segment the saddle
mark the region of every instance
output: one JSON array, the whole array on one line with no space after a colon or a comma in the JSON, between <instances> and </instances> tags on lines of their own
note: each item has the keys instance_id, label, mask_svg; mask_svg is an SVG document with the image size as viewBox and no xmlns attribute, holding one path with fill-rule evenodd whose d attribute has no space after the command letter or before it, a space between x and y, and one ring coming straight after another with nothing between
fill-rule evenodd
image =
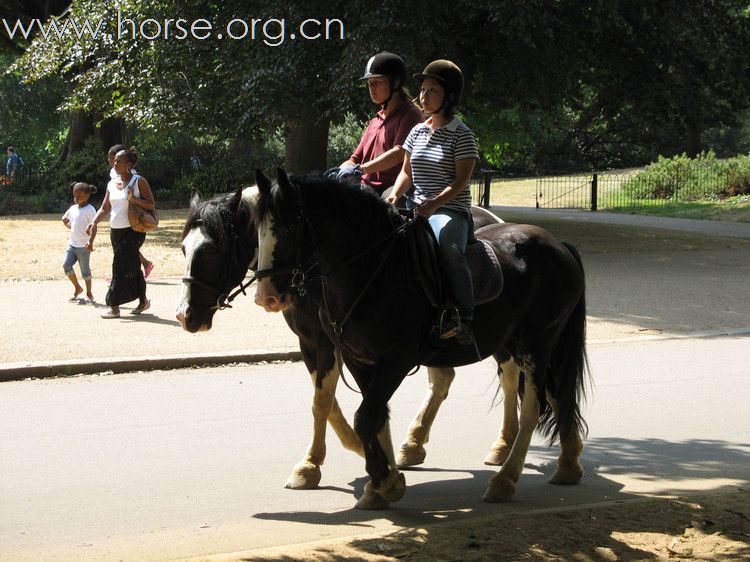
<instances>
[{"instance_id":1,"label":"saddle","mask_svg":"<svg viewBox=\"0 0 750 562\"><path fill-rule=\"evenodd\" d=\"M434 308L444 309L451 298L450 291L446 289L447 283L437 248L437 241L426 219L418 219L406 231L406 235L413 272L413 278L418 282ZM501 267L496 255L489 243L475 238L472 228L469 233L466 256L472 280L475 306L495 299L501 294L503 286L503 276Z\"/></svg>"}]
</instances>

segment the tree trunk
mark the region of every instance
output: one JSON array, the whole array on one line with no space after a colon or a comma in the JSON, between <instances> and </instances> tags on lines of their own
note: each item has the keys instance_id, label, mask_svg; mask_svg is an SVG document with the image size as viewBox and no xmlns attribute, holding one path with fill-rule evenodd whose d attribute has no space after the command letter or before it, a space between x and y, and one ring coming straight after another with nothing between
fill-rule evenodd
<instances>
[{"instance_id":1,"label":"tree trunk","mask_svg":"<svg viewBox=\"0 0 750 562\"><path fill-rule=\"evenodd\" d=\"M316 120L317 116L309 115L294 120L288 123L286 129L285 166L287 171L293 173L301 173L322 172L327 168L327 150L330 121Z\"/></svg>"},{"instance_id":2,"label":"tree trunk","mask_svg":"<svg viewBox=\"0 0 750 562\"><path fill-rule=\"evenodd\" d=\"M107 118L102 121L100 126L96 130L97 136L103 148L108 151L111 146L118 144L129 145L129 138L124 121L120 118Z\"/></svg>"},{"instance_id":3,"label":"tree trunk","mask_svg":"<svg viewBox=\"0 0 750 562\"><path fill-rule=\"evenodd\" d=\"M68 150L67 157L82 149L86 139L94 134L93 119L91 115L81 111L72 111L70 119L70 124Z\"/></svg>"}]
</instances>

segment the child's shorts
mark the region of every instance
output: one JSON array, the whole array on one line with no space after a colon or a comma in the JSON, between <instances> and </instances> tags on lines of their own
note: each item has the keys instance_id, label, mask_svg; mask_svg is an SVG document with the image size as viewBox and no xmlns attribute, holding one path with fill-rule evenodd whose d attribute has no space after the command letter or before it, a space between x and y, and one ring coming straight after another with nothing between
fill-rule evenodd
<instances>
[{"instance_id":1,"label":"child's shorts","mask_svg":"<svg viewBox=\"0 0 750 562\"><path fill-rule=\"evenodd\" d=\"M81 276L83 280L88 280L92 278L89 262L90 258L90 252L85 247L81 248L68 245L65 256L63 266L65 274L69 276L74 273L73 268L74 264L78 261L81 271Z\"/></svg>"}]
</instances>

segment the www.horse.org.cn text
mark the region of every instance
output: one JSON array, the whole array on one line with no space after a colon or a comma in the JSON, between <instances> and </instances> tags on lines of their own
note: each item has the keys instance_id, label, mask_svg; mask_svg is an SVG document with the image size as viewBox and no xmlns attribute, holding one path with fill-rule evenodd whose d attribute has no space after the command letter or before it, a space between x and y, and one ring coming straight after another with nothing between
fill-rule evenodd
<instances>
[{"instance_id":1,"label":"www.horse.org.cn text","mask_svg":"<svg viewBox=\"0 0 750 562\"><path fill-rule=\"evenodd\" d=\"M2 18L3 30L11 41L20 36L26 39L36 34L46 40L67 38L100 40L104 38L118 40L210 40L257 41L272 47L280 46L291 40L345 40L345 26L342 20L334 18L308 18L295 25L284 18L235 18L223 24L215 24L207 19L165 18L161 19L126 17L119 10L114 20L64 17L52 18L45 22L37 19L26 22Z\"/></svg>"}]
</instances>

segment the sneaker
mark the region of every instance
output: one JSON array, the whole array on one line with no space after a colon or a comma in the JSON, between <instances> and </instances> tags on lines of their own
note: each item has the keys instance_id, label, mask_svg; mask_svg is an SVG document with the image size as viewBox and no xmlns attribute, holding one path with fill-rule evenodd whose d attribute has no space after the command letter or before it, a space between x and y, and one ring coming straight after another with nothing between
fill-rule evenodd
<instances>
[{"instance_id":1,"label":"sneaker","mask_svg":"<svg viewBox=\"0 0 750 562\"><path fill-rule=\"evenodd\" d=\"M130 314L137 315L141 314L141 313L150 308L150 300L144 300L146 301L140 304L134 309L130 312Z\"/></svg>"},{"instance_id":2,"label":"sneaker","mask_svg":"<svg viewBox=\"0 0 750 562\"><path fill-rule=\"evenodd\" d=\"M153 262L151 262L146 266L144 268L144 279L147 279L152 270L153 270L154 266Z\"/></svg>"}]
</instances>

